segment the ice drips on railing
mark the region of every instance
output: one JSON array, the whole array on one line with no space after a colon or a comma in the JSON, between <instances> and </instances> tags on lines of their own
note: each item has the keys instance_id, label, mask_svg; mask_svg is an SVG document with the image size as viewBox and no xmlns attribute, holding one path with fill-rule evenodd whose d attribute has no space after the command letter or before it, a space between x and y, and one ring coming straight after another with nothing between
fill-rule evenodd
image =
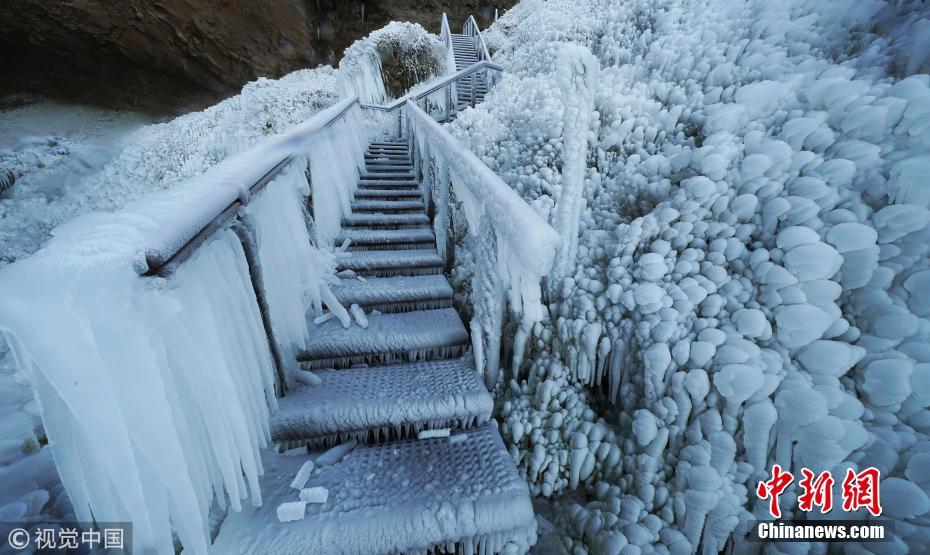
<instances>
[{"instance_id":1,"label":"ice drips on railing","mask_svg":"<svg viewBox=\"0 0 930 555\"><path fill-rule=\"evenodd\" d=\"M348 145L366 132L359 124L357 101L347 100L287 132L227 160L183 186L153 194L114 213L90 213L59 227L46 248L0 272L5 301L0 308L0 326L15 349L18 365L28 376L42 411L43 421L62 479L81 521L133 521L135 548L173 554L172 529L186 550L203 554L209 542L210 507L241 509L243 498L260 505L258 451L269 439L269 407L275 407L275 348L292 361L294 347L307 337L303 308L336 301L326 285L335 279L332 256L310 247L303 203L307 190L306 162L298 155L308 147L308 137L327 133L351 155L318 162L332 168L356 168L362 154ZM261 189L267 175L284 165L285 171Z\"/></svg>"},{"instance_id":2,"label":"ice drips on railing","mask_svg":"<svg viewBox=\"0 0 930 555\"><path fill-rule=\"evenodd\" d=\"M364 162L364 155L370 136L371 131L363 119L361 108L356 104L339 120L315 135L305 149L309 162L313 195L312 200L315 234L318 247L332 249L334 240L340 231L343 218L351 212L351 201L357 186L360 168Z\"/></svg>"},{"instance_id":3,"label":"ice drips on railing","mask_svg":"<svg viewBox=\"0 0 930 555\"><path fill-rule=\"evenodd\" d=\"M475 260L475 272L481 272L479 278L486 302L477 304L471 325L477 365L493 383L497 379L502 311L505 295L511 309L522 316L525 329L542 319L544 311L541 301L540 282L552 266L559 238L549 224L489 168L413 103L408 101L407 112L421 164L430 167L432 200L437 206L448 203L450 198L438 198L437 193L448 195L450 182L457 199L462 202L470 233L483 239L480 260ZM437 246L448 244L448 218L444 214L436 220ZM514 350L522 353L522 345L516 345ZM518 338L518 342L527 340L525 335Z\"/></svg>"},{"instance_id":4,"label":"ice drips on railing","mask_svg":"<svg viewBox=\"0 0 930 555\"><path fill-rule=\"evenodd\" d=\"M321 315L324 303L331 311L345 310L337 303L333 303L333 295L328 286L339 282L335 275L335 259L331 253L312 247L308 233L306 213L302 207L310 191L307 179L307 159L299 156L244 209L243 221L250 231L256 247L262 284L269 309L272 332L281 354L280 361L289 388L294 387L295 374L299 371L295 356L309 338L307 310Z\"/></svg>"},{"instance_id":5,"label":"ice drips on railing","mask_svg":"<svg viewBox=\"0 0 930 555\"><path fill-rule=\"evenodd\" d=\"M224 232L207 244L170 279L140 280L132 265L132 243L145 223L129 215L82 217L63 229L48 248L6 269L0 279L9 298L0 309L0 320L20 366L32 383L58 468L80 521L133 521L134 548L173 552L171 529L190 552L205 553L208 540L208 514L212 503L239 509L244 498L260 504L258 451L268 440L268 404L274 405L274 371L239 241L232 232Z\"/></svg>"}]
</instances>

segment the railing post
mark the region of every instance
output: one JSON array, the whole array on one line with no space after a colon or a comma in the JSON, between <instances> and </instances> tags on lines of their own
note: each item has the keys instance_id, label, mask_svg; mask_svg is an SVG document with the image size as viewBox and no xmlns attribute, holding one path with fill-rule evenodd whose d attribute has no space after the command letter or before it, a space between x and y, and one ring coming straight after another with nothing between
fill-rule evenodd
<instances>
[{"instance_id":1,"label":"railing post","mask_svg":"<svg viewBox=\"0 0 930 555\"><path fill-rule=\"evenodd\" d=\"M282 357L276 340L274 336L271 320L269 306L265 295L262 270L251 226L242 220L240 215L232 223L231 228L240 240L246 260L253 291L256 299L267 341L274 365L277 378L276 388L276 395L280 397L284 396L286 385L286 379Z\"/></svg>"}]
</instances>

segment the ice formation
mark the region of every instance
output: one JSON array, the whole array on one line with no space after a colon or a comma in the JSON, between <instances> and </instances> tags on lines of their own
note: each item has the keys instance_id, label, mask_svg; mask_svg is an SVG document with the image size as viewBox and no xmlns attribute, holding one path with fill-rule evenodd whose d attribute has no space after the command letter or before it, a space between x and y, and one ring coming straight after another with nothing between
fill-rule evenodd
<instances>
[{"instance_id":1,"label":"ice formation","mask_svg":"<svg viewBox=\"0 0 930 555\"><path fill-rule=\"evenodd\" d=\"M429 167L427 171L430 194L438 206L446 205L453 198L460 202L469 234L479 240L480 247L475 255L476 266L483 270L476 278L477 302L470 326L478 371L487 375L492 383L497 379L502 311L505 301L515 313L521 314L524 329L528 329L543 317L540 286L541 279L552 268L559 239L551 227L535 212L496 174L439 126L430 116L408 100L407 107L416 145ZM434 219L437 246L441 254L449 239L450 215L442 207ZM521 241L524 234L533 237L533 242Z\"/></svg>"},{"instance_id":2,"label":"ice formation","mask_svg":"<svg viewBox=\"0 0 930 555\"><path fill-rule=\"evenodd\" d=\"M787 469L808 466L842 475L847 468L879 467L901 526L885 552L924 551L930 543L924 454L930 447L927 387L930 202L924 182L930 167L930 77L925 76L927 8L919 3L704 1L698 3L526 0L505 14L485 35L507 73L481 106L460 113L451 130L549 221L562 221L560 202L573 183L580 132L588 135L575 257L568 261L564 279L546 284L543 317L528 330L517 316L507 316L501 328L514 342L515 378L499 386L505 440L535 494L552 500L545 514L568 552L645 553L718 552L733 533L738 553L748 520L768 516L752 487L777 462ZM579 131L572 127L581 96L565 96L566 49L590 50L598 67L590 124ZM489 298L476 267L485 246L457 231L456 285L477 308ZM471 218L468 198L454 190L464 206L449 216L460 230ZM783 500L783 513L803 517L793 500ZM589 72L575 64L576 80Z\"/></svg>"},{"instance_id":3,"label":"ice formation","mask_svg":"<svg viewBox=\"0 0 930 555\"><path fill-rule=\"evenodd\" d=\"M226 160L180 186L151 194L112 213L97 212L80 216L56 228L54 237L42 250L0 271L5 303L0 304L0 326L15 354L17 365L32 386L56 463L79 521L134 522L134 549L173 553L172 530L187 551L205 553L209 542L210 510L242 509L242 499L261 505L259 449L266 446L270 435L269 410L276 408L276 362L291 361L308 336L304 309L341 308L327 285L337 282L333 257L311 246L303 202L308 193L306 152L314 137L323 134L348 145L366 131L337 122L357 120L358 105L345 100L317 116ZM165 277L143 277L154 259L165 260L233 202L241 203L238 219L219 229ZM354 173L359 161L346 155L339 164L329 162L314 186L330 185L329 173ZM252 197L251 187L282 160L288 160L283 170ZM270 345L261 313L266 309L276 345ZM254 287L260 287L268 307L260 306ZM283 368L290 383L296 363ZM325 123L342 113L335 125Z\"/></svg>"},{"instance_id":4,"label":"ice formation","mask_svg":"<svg viewBox=\"0 0 930 555\"><path fill-rule=\"evenodd\" d=\"M357 96L363 103L380 105L404 95L414 85L444 72L445 50L435 36L429 33L419 24L406 22L393 22L355 42L346 50L339 64L338 81L339 90L344 97Z\"/></svg>"}]
</instances>

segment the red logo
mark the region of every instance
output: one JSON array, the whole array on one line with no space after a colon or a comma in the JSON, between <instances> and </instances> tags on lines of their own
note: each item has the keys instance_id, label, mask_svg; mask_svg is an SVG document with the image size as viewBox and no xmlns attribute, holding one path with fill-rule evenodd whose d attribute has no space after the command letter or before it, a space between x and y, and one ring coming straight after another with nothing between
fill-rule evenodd
<instances>
[{"instance_id":1,"label":"red logo","mask_svg":"<svg viewBox=\"0 0 930 555\"><path fill-rule=\"evenodd\" d=\"M882 513L879 490L880 474L878 469L871 467L858 473L848 469L842 484L843 510L849 512L864 508L874 516L878 516ZM801 468L802 478L799 482L802 491L798 498L798 508L804 512L812 512L818 506L821 513L829 513L833 507L833 487L835 482L829 470L818 475L806 468ZM790 485L794 480L794 476L788 471L783 471L779 464L773 466L771 479L758 483L756 492L759 498L769 500L769 512L775 518L781 518L781 512L778 503L779 497Z\"/></svg>"},{"instance_id":2,"label":"red logo","mask_svg":"<svg viewBox=\"0 0 930 555\"><path fill-rule=\"evenodd\" d=\"M880 471L871 466L857 474L852 469L848 469L842 485L843 495L843 510L848 511L854 511L864 507L874 516L879 516L882 512L879 497L879 491Z\"/></svg>"},{"instance_id":3,"label":"red logo","mask_svg":"<svg viewBox=\"0 0 930 555\"><path fill-rule=\"evenodd\" d=\"M772 473L772 478L765 482L759 482L757 489L757 494L760 499L769 499L769 512L775 518L780 518L781 514L778 504L778 496L793 482L794 478L790 472L783 472L779 464L775 464Z\"/></svg>"}]
</instances>

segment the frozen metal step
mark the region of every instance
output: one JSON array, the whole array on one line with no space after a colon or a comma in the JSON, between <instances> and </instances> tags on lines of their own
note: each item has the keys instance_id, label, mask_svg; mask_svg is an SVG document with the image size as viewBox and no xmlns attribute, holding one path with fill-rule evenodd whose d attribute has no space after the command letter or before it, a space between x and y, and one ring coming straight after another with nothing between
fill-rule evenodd
<instances>
[{"instance_id":1,"label":"frozen metal step","mask_svg":"<svg viewBox=\"0 0 930 555\"><path fill-rule=\"evenodd\" d=\"M338 236L336 242L341 245L346 239L350 239L349 251L368 250L383 250L428 249L435 248L435 236L433 230L427 227L393 230L381 229L347 228Z\"/></svg>"},{"instance_id":2,"label":"frozen metal step","mask_svg":"<svg viewBox=\"0 0 930 555\"><path fill-rule=\"evenodd\" d=\"M354 323L347 329L335 318L319 324L309 322L310 338L297 359L308 369L331 368L346 368L359 364L375 365L441 359L464 355L469 335L456 311L450 308L416 311L392 314L368 314L368 328L363 328Z\"/></svg>"},{"instance_id":3,"label":"frozen metal step","mask_svg":"<svg viewBox=\"0 0 930 555\"><path fill-rule=\"evenodd\" d=\"M445 552L450 553L525 553L536 540L536 522L527 486L518 474L493 422L447 438L401 441L384 444L355 447L335 463L314 468L305 486L326 488L329 497L323 504L307 504L304 519L283 523L278 520L276 511L280 503L298 501L298 492L289 486L303 464L314 456L286 455L265 451L262 455L264 473L259 482L263 498L262 507L246 507L240 512L231 511L222 526L211 551L215 553L273 553L281 555L364 554Z\"/></svg>"},{"instance_id":4,"label":"frozen metal step","mask_svg":"<svg viewBox=\"0 0 930 555\"><path fill-rule=\"evenodd\" d=\"M388 172L392 173L405 172L413 172L413 164L399 164L395 162L365 162L365 171L368 173L383 173Z\"/></svg>"},{"instance_id":5,"label":"frozen metal step","mask_svg":"<svg viewBox=\"0 0 930 555\"><path fill-rule=\"evenodd\" d=\"M370 181L390 180L397 181L409 181L417 179L411 170L406 172L381 172L373 173L369 172L361 173L359 177L359 182Z\"/></svg>"},{"instance_id":6,"label":"frozen metal step","mask_svg":"<svg viewBox=\"0 0 930 555\"><path fill-rule=\"evenodd\" d=\"M320 370L313 372L322 381L321 385L300 388L279 400L277 412L272 416L271 427L272 439L277 442L307 441L311 447L330 446L351 439L371 443L416 436L420 430L442 428L465 429L488 422L493 408L493 401L476 369L470 356L455 359L336 370Z\"/></svg>"},{"instance_id":7,"label":"frozen metal step","mask_svg":"<svg viewBox=\"0 0 930 555\"><path fill-rule=\"evenodd\" d=\"M360 187L355 193L355 199L379 199L383 200L390 199L402 199L400 198L411 199L422 198L422 194L417 186L394 187L388 188L373 186Z\"/></svg>"},{"instance_id":8,"label":"frozen metal step","mask_svg":"<svg viewBox=\"0 0 930 555\"><path fill-rule=\"evenodd\" d=\"M354 279L343 279L340 285L332 287L332 291L343 305L357 304L368 311L375 310L387 313L452 307L453 291L448 281L443 275L426 275L424 276L399 276L383 278L370 278L365 281Z\"/></svg>"},{"instance_id":9,"label":"frozen metal step","mask_svg":"<svg viewBox=\"0 0 930 555\"><path fill-rule=\"evenodd\" d=\"M362 212L387 212L385 213L398 212L425 211L425 206L422 200L405 200L359 200L351 202L351 208L353 213Z\"/></svg>"},{"instance_id":10,"label":"frozen metal step","mask_svg":"<svg viewBox=\"0 0 930 555\"><path fill-rule=\"evenodd\" d=\"M424 214L397 214L375 213L354 213L346 216L343 220L343 227L354 227L391 228L396 229L427 226L430 223L429 218Z\"/></svg>"},{"instance_id":11,"label":"frozen metal step","mask_svg":"<svg viewBox=\"0 0 930 555\"><path fill-rule=\"evenodd\" d=\"M419 189L419 182L412 180L397 181L391 180L360 180L358 183L358 188L363 190L368 189L402 188L408 188Z\"/></svg>"},{"instance_id":12,"label":"frozen metal step","mask_svg":"<svg viewBox=\"0 0 930 555\"><path fill-rule=\"evenodd\" d=\"M364 277L380 277L426 275L441 274L444 266L444 262L435 249L400 249L398 250L373 250L351 251L349 257L339 258L339 265L344 269L349 269Z\"/></svg>"}]
</instances>

